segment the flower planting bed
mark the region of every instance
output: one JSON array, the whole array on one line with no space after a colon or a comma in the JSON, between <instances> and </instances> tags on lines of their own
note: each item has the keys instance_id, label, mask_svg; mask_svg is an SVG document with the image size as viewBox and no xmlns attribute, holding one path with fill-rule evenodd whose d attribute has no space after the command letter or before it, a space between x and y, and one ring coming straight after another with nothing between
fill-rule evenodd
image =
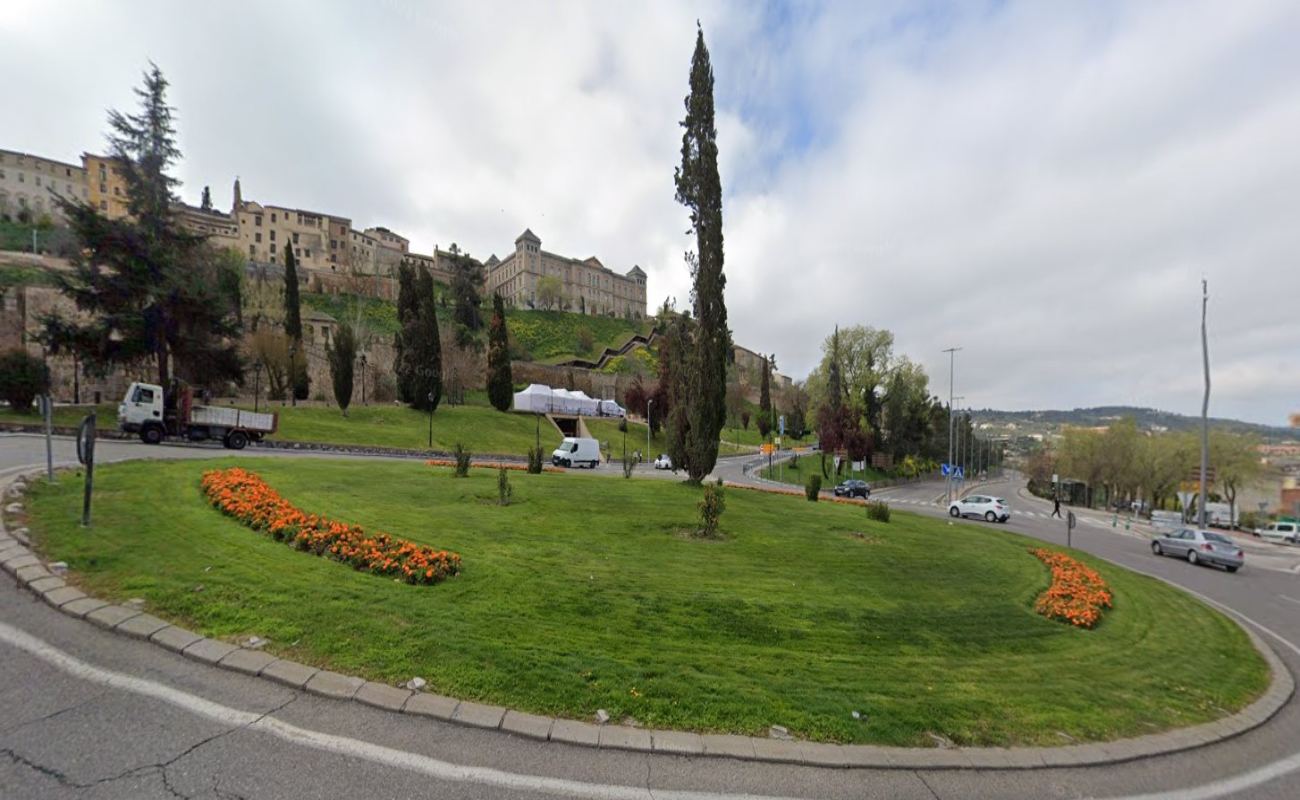
<instances>
[{"instance_id":1,"label":"flower planting bed","mask_svg":"<svg viewBox=\"0 0 1300 800\"><path fill-rule=\"evenodd\" d=\"M398 578L412 584L433 584L460 573L461 558L457 554L393 538L384 532L368 535L361 526L350 526L319 515L305 513L284 499L255 473L241 468L205 471L200 485L212 505L256 530L265 531L273 538L307 551L348 564L359 570Z\"/></svg>"},{"instance_id":2,"label":"flower planting bed","mask_svg":"<svg viewBox=\"0 0 1300 800\"><path fill-rule=\"evenodd\" d=\"M1040 548L1029 551L1050 568L1052 577L1051 585L1036 601L1035 610L1043 616L1085 628L1092 628L1101 620L1103 609L1111 609L1113 597L1109 587L1097 572L1074 559L1061 553Z\"/></svg>"}]
</instances>

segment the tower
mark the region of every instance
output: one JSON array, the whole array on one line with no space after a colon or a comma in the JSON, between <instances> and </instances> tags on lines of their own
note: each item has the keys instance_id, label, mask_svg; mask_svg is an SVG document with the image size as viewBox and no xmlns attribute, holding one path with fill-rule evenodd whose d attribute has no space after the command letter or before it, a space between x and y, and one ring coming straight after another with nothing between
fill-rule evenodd
<instances>
[{"instance_id":1,"label":"tower","mask_svg":"<svg viewBox=\"0 0 1300 800\"><path fill-rule=\"evenodd\" d=\"M242 197L240 181L238 176L234 179L233 196L232 215L237 214L242 204Z\"/></svg>"}]
</instances>

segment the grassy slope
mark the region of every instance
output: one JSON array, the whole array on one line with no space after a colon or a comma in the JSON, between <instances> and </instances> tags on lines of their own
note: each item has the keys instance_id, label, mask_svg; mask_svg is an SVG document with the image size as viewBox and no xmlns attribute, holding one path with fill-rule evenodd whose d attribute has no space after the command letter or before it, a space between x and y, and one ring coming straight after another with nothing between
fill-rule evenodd
<instances>
[{"instance_id":1,"label":"grassy slope","mask_svg":"<svg viewBox=\"0 0 1300 800\"><path fill-rule=\"evenodd\" d=\"M646 333L649 329L649 322L634 323L620 318L589 316L566 312L507 309L507 327L514 341L527 349L533 360L545 363L556 363L577 358L591 359L608 347L619 348L635 333ZM578 352L578 329L587 327L593 335L594 348L585 352Z\"/></svg>"},{"instance_id":2,"label":"grassy slope","mask_svg":"<svg viewBox=\"0 0 1300 800\"><path fill-rule=\"evenodd\" d=\"M621 451L623 440L623 433L618 430L618 421L608 419L588 419L584 421L592 436L603 442L609 442L616 459L621 458ZM646 436L647 427L644 423L628 422L627 447L629 452L640 449L645 455L647 442ZM755 452L755 446L739 445L730 440L730 430L724 430L721 435L719 456L727 456ZM652 459L667 449L664 431L662 429L650 441L650 452L646 459Z\"/></svg>"},{"instance_id":3,"label":"grassy slope","mask_svg":"<svg viewBox=\"0 0 1300 800\"><path fill-rule=\"evenodd\" d=\"M811 453L800 456L795 464L788 461L769 470L765 467L761 477L801 486L805 485L810 474L821 474L821 462L819 453ZM865 470L857 471L846 469L837 476L833 474L830 478L823 477L823 488L831 488L839 482L851 478L865 480L869 482L885 479L889 476L886 472L868 466ZM827 460L827 470L832 471L833 463L829 454Z\"/></svg>"},{"instance_id":4,"label":"grassy slope","mask_svg":"<svg viewBox=\"0 0 1300 800\"><path fill-rule=\"evenodd\" d=\"M202 464L186 462L110 464L97 471L95 536L77 528L80 482L70 475L53 487L38 486L30 499L34 529L48 556L70 562L76 582L107 598L144 597L152 611L214 636L262 635L276 654L392 682L424 675L433 691L586 719L598 708L652 725L760 734L780 723L802 737L926 746L930 730L963 744L1062 743L1058 731L1080 739L1104 739L1203 721L1240 707L1265 687L1268 672L1242 632L1225 617L1161 583L1082 556L1101 570L1116 592L1116 606L1095 631L1075 630L1032 613L1032 602L1048 581L1047 570L1025 550L1036 543L1000 529L960 528L898 512L888 526L867 521L858 508L729 490L721 542L692 541L678 533L693 526L698 491L677 483L575 475L513 476L515 504L495 506L495 473L482 469L464 481L423 465L258 459L255 469L300 507L462 553L465 574L437 587L408 587L293 550L237 524L202 503L197 486ZM1169 664L1188 676L1214 675L1214 680L1170 681Z\"/></svg>"}]
</instances>

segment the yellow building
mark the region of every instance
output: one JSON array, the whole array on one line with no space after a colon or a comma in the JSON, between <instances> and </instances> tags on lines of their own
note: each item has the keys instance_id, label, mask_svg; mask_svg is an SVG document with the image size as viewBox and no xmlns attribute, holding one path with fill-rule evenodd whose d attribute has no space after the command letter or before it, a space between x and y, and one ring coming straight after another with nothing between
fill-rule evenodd
<instances>
[{"instance_id":1,"label":"yellow building","mask_svg":"<svg viewBox=\"0 0 1300 800\"><path fill-rule=\"evenodd\" d=\"M126 179L122 174L115 158L83 152L82 161L89 203L111 219L123 218L129 214Z\"/></svg>"}]
</instances>

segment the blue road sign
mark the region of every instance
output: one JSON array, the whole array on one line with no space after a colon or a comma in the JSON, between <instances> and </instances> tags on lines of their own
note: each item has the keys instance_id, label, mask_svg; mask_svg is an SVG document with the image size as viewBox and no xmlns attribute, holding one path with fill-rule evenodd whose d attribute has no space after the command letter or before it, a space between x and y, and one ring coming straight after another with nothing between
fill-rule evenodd
<instances>
[{"instance_id":1,"label":"blue road sign","mask_svg":"<svg viewBox=\"0 0 1300 800\"><path fill-rule=\"evenodd\" d=\"M786 423L786 419L785 415L779 415L779 432L781 436L785 436Z\"/></svg>"},{"instance_id":2,"label":"blue road sign","mask_svg":"<svg viewBox=\"0 0 1300 800\"><path fill-rule=\"evenodd\" d=\"M944 476L950 476L950 465L944 462L941 466L941 474Z\"/></svg>"},{"instance_id":3,"label":"blue road sign","mask_svg":"<svg viewBox=\"0 0 1300 800\"><path fill-rule=\"evenodd\" d=\"M956 466L953 471L953 475L958 479L964 479L964 472L962 466Z\"/></svg>"}]
</instances>

